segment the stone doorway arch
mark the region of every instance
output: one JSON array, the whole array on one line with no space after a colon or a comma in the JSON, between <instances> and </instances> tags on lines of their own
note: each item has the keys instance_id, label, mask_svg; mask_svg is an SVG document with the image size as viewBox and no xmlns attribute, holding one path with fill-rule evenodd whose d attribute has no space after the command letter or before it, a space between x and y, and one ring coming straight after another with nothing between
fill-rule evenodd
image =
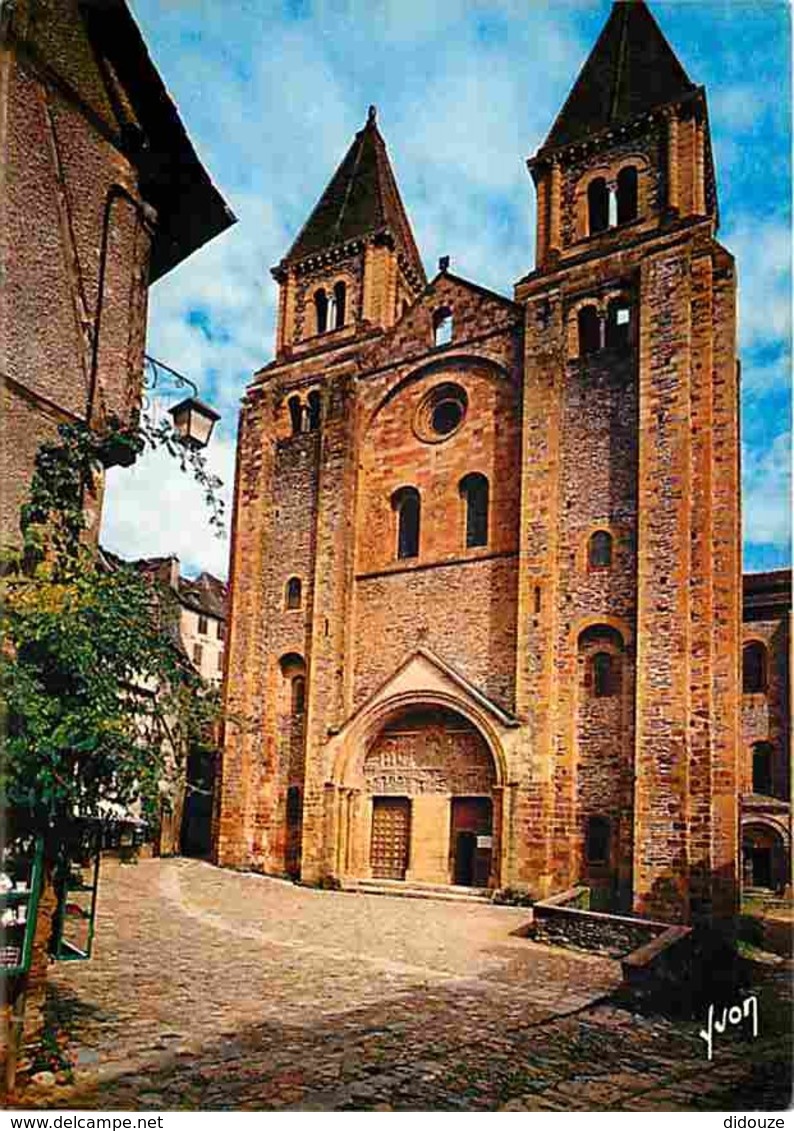
<instances>
[{"instance_id":1,"label":"stone doorway arch","mask_svg":"<svg viewBox=\"0 0 794 1131\"><path fill-rule=\"evenodd\" d=\"M358 737L357 750L348 750L341 769L347 801L338 830L340 872L349 878L403 880L408 882L495 888L500 885L502 824L502 777L500 763L485 732L467 713L465 707L440 701L438 695L407 701L392 702Z\"/></svg>"}]
</instances>

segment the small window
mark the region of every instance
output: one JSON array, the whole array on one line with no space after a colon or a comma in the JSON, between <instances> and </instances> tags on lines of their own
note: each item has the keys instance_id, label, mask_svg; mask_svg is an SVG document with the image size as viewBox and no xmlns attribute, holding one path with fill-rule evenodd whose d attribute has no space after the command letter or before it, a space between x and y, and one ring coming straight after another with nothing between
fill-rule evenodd
<instances>
[{"instance_id":1,"label":"small window","mask_svg":"<svg viewBox=\"0 0 794 1131\"><path fill-rule=\"evenodd\" d=\"M408 301L404 299L401 305L401 316L404 317L407 313L410 307L410 305Z\"/></svg>"},{"instance_id":2,"label":"small window","mask_svg":"<svg viewBox=\"0 0 794 1131\"><path fill-rule=\"evenodd\" d=\"M591 817L587 819L586 836L586 858L588 863L606 863L609 859L610 835L610 823L608 819L603 817Z\"/></svg>"},{"instance_id":3,"label":"small window","mask_svg":"<svg viewBox=\"0 0 794 1131\"><path fill-rule=\"evenodd\" d=\"M200 668L202 664L203 652L202 644L193 644L193 662L196 667Z\"/></svg>"},{"instance_id":4,"label":"small window","mask_svg":"<svg viewBox=\"0 0 794 1131\"><path fill-rule=\"evenodd\" d=\"M578 312L579 356L585 356L597 353L600 348L600 321L597 308L593 305L588 305L581 308Z\"/></svg>"},{"instance_id":5,"label":"small window","mask_svg":"<svg viewBox=\"0 0 794 1131\"><path fill-rule=\"evenodd\" d=\"M593 696L597 698L609 697L615 695L617 682L616 659L608 652L596 652L592 658L592 688Z\"/></svg>"},{"instance_id":6,"label":"small window","mask_svg":"<svg viewBox=\"0 0 794 1131\"><path fill-rule=\"evenodd\" d=\"M419 493L415 488L405 487L396 491L392 497L392 506L397 514L398 527L397 536L397 559L407 559L417 557L419 552L420 520L421 503Z\"/></svg>"},{"instance_id":7,"label":"small window","mask_svg":"<svg viewBox=\"0 0 794 1131\"><path fill-rule=\"evenodd\" d=\"M223 655L223 651L219 651L217 654L217 668L218 672L223 672L223 662L224 658Z\"/></svg>"},{"instance_id":8,"label":"small window","mask_svg":"<svg viewBox=\"0 0 794 1131\"><path fill-rule=\"evenodd\" d=\"M316 334L326 333L328 327L328 298L324 290L318 289L315 293L314 298L316 326Z\"/></svg>"},{"instance_id":9,"label":"small window","mask_svg":"<svg viewBox=\"0 0 794 1131\"><path fill-rule=\"evenodd\" d=\"M293 786L288 788L286 800L286 818L289 825L296 825L300 823L301 819L301 790L297 787Z\"/></svg>"},{"instance_id":10,"label":"small window","mask_svg":"<svg viewBox=\"0 0 794 1131\"><path fill-rule=\"evenodd\" d=\"M471 473L460 480L459 491L465 500L466 510L466 548L486 546L488 541L489 484L486 477L478 473Z\"/></svg>"},{"instance_id":11,"label":"small window","mask_svg":"<svg viewBox=\"0 0 794 1131\"><path fill-rule=\"evenodd\" d=\"M291 427L293 436L299 434L302 430L302 425L303 409L299 395L294 395L288 399L288 406L290 414Z\"/></svg>"},{"instance_id":12,"label":"small window","mask_svg":"<svg viewBox=\"0 0 794 1131\"><path fill-rule=\"evenodd\" d=\"M613 540L611 534L606 531L596 531L590 536L588 547L588 564L591 569L607 569L612 566L613 554Z\"/></svg>"},{"instance_id":13,"label":"small window","mask_svg":"<svg viewBox=\"0 0 794 1131\"><path fill-rule=\"evenodd\" d=\"M285 603L287 610L294 610L301 608L302 598L302 584L300 578L296 577L291 577L288 581L286 586Z\"/></svg>"},{"instance_id":14,"label":"small window","mask_svg":"<svg viewBox=\"0 0 794 1131\"><path fill-rule=\"evenodd\" d=\"M449 344L452 340L453 336L453 316L451 310L446 307L441 307L434 313L433 320L434 342L435 346L441 346Z\"/></svg>"},{"instance_id":15,"label":"small window","mask_svg":"<svg viewBox=\"0 0 794 1131\"><path fill-rule=\"evenodd\" d=\"M588 228L590 236L606 230L609 226L609 195L606 182L602 176L590 182L587 192L588 202Z\"/></svg>"},{"instance_id":16,"label":"small window","mask_svg":"<svg viewBox=\"0 0 794 1131\"><path fill-rule=\"evenodd\" d=\"M198 633L201 635L208 635L208 621L206 615L198 615Z\"/></svg>"},{"instance_id":17,"label":"small window","mask_svg":"<svg viewBox=\"0 0 794 1131\"><path fill-rule=\"evenodd\" d=\"M628 347L630 341L631 311L629 303L624 299L612 299L608 306L606 333L606 345L610 348L624 349Z\"/></svg>"},{"instance_id":18,"label":"small window","mask_svg":"<svg viewBox=\"0 0 794 1131\"><path fill-rule=\"evenodd\" d=\"M767 688L767 659L765 646L759 642L753 642L744 647L743 654L743 693L764 693Z\"/></svg>"},{"instance_id":19,"label":"small window","mask_svg":"<svg viewBox=\"0 0 794 1131\"><path fill-rule=\"evenodd\" d=\"M772 796L772 774L773 748L770 743L761 742L754 745L753 749L752 772L752 792L767 796Z\"/></svg>"},{"instance_id":20,"label":"small window","mask_svg":"<svg viewBox=\"0 0 794 1131\"><path fill-rule=\"evenodd\" d=\"M309 431L315 431L319 429L321 421L321 413L322 403L320 394L318 390L313 390L308 394L307 401L307 407L308 427Z\"/></svg>"},{"instance_id":21,"label":"small window","mask_svg":"<svg viewBox=\"0 0 794 1131\"><path fill-rule=\"evenodd\" d=\"M216 635L218 640L221 641L225 640L225 622L219 620L216 623Z\"/></svg>"},{"instance_id":22,"label":"small window","mask_svg":"<svg viewBox=\"0 0 794 1131\"><path fill-rule=\"evenodd\" d=\"M305 676L298 675L292 678L291 687L291 712L293 716L303 716L305 708Z\"/></svg>"},{"instance_id":23,"label":"small window","mask_svg":"<svg viewBox=\"0 0 794 1131\"><path fill-rule=\"evenodd\" d=\"M338 281L333 288L333 309L334 313L333 324L333 329L339 329L345 326L346 312L346 284L342 281Z\"/></svg>"},{"instance_id":24,"label":"small window","mask_svg":"<svg viewBox=\"0 0 794 1131\"><path fill-rule=\"evenodd\" d=\"M637 169L633 166L627 166L620 170L617 181L617 224L628 223L637 219L638 211L638 176Z\"/></svg>"}]
</instances>

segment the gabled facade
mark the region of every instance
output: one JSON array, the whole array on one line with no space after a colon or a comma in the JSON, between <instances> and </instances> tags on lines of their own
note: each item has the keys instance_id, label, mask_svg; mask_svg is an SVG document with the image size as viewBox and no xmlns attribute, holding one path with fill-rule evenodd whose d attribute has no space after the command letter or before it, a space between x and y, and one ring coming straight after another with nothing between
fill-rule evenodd
<instances>
[{"instance_id":1,"label":"gabled facade","mask_svg":"<svg viewBox=\"0 0 794 1131\"><path fill-rule=\"evenodd\" d=\"M717 210L704 91L688 79L644 3L617 4L544 145L528 164L538 193L536 266L507 300L452 274L447 260L426 285L373 113L276 275L281 288L277 357L250 386L241 417L233 542L227 706L240 721L227 727L215 843L218 862L318 880L368 878L529 889L536 897L585 881L598 905L686 921L730 916L737 899L739 682L741 574L734 264L716 240Z\"/></svg>"}]
</instances>

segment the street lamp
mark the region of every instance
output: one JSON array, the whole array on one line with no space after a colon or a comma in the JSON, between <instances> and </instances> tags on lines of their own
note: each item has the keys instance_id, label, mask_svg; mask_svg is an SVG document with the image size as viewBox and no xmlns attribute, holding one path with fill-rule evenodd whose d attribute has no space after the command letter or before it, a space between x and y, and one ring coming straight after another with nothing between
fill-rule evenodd
<instances>
[{"instance_id":1,"label":"street lamp","mask_svg":"<svg viewBox=\"0 0 794 1131\"><path fill-rule=\"evenodd\" d=\"M215 424L220 418L219 414L196 397L189 397L168 410L173 420L175 428L187 446L199 449L204 448L208 445Z\"/></svg>"},{"instance_id":2,"label":"street lamp","mask_svg":"<svg viewBox=\"0 0 794 1131\"><path fill-rule=\"evenodd\" d=\"M149 369L144 378L144 389L153 390L158 386L160 373L167 373L166 382L179 389L189 388L192 394L168 410L173 420L174 426L184 444L195 449L203 449L208 445L215 423L221 418L218 413L199 399L198 390L194 382L164 363L146 354L145 360Z\"/></svg>"}]
</instances>

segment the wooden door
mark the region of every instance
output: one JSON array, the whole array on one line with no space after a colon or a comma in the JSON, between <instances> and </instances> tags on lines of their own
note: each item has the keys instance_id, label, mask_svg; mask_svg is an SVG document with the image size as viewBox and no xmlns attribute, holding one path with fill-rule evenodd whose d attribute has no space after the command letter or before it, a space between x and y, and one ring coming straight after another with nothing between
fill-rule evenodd
<instances>
[{"instance_id":1,"label":"wooden door","mask_svg":"<svg viewBox=\"0 0 794 1131\"><path fill-rule=\"evenodd\" d=\"M374 798L370 858L371 869L373 878L404 880L408 865L410 841L410 801L406 798Z\"/></svg>"}]
</instances>

